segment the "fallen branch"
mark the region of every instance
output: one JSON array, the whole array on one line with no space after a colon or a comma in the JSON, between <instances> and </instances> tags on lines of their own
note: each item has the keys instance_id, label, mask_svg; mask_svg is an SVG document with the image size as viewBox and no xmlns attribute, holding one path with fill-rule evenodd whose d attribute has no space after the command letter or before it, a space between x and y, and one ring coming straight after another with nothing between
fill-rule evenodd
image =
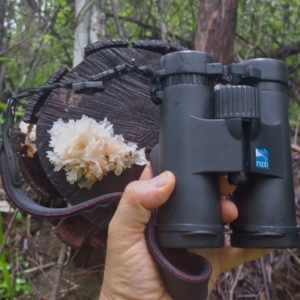
<instances>
[{"instance_id":1,"label":"fallen branch","mask_svg":"<svg viewBox=\"0 0 300 300\"><path fill-rule=\"evenodd\" d=\"M65 257L67 250L67 246L64 244L62 244L57 263L57 266L54 281L52 293L50 299L50 300L54 300L57 299L57 295L59 292L60 285L62 273L64 267L64 263Z\"/></svg>"},{"instance_id":2,"label":"fallen branch","mask_svg":"<svg viewBox=\"0 0 300 300\"><path fill-rule=\"evenodd\" d=\"M234 298L233 299L234 295L234 292L240 276L242 270L244 265L240 265L238 268L238 270L236 276L236 277L231 288L229 292L230 297L229 300L233 300Z\"/></svg>"},{"instance_id":3,"label":"fallen branch","mask_svg":"<svg viewBox=\"0 0 300 300\"><path fill-rule=\"evenodd\" d=\"M260 259L261 268L263 276L265 288L265 294L266 300L270 300L270 297L268 285L268 281L266 276L265 267L264 260L262 256Z\"/></svg>"},{"instance_id":4,"label":"fallen branch","mask_svg":"<svg viewBox=\"0 0 300 300\"><path fill-rule=\"evenodd\" d=\"M25 270L17 272L17 274L27 274L32 272L39 271L43 269L49 268L57 264L55 262L51 262L53 263L50 263L36 267L35 267Z\"/></svg>"}]
</instances>

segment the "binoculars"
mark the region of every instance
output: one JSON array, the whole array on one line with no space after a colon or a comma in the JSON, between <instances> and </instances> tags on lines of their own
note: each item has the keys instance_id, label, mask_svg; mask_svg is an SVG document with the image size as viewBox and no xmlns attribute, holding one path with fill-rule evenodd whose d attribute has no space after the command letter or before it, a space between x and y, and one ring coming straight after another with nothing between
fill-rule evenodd
<instances>
[{"instance_id":1,"label":"binoculars","mask_svg":"<svg viewBox=\"0 0 300 300\"><path fill-rule=\"evenodd\" d=\"M224 246L224 226L221 219L219 187L219 176L226 173L229 183L237 185L232 198L238 209L238 218L230 224L232 246L245 248L288 248L299 247L299 227L297 227L289 132L287 88L289 84L286 65L281 61L273 59L252 59L226 66L215 62L212 56L204 52L196 51L179 51L162 56L153 88L152 100L161 105L160 112L159 145L149 154L156 174L168 170L176 176L176 186L169 199L157 212L156 227L156 236L158 244L163 247L183 248L194 247L211 248ZM214 86L219 77L230 79L230 84Z\"/></svg>"}]
</instances>

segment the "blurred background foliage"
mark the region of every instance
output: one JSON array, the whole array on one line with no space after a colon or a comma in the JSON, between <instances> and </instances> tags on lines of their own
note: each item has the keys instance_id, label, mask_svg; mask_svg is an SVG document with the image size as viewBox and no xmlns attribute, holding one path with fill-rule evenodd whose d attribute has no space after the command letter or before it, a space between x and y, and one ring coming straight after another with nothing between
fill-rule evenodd
<instances>
[{"instance_id":1,"label":"blurred background foliage","mask_svg":"<svg viewBox=\"0 0 300 300\"><path fill-rule=\"evenodd\" d=\"M78 15L75 11L76 0L0 0L0 44L0 95L3 103L11 95L17 93L22 89L42 85L62 64L72 69L74 42L74 36ZM300 28L299 24L300 2L296 0L239 0L238 5L238 12L234 51L234 60L239 61L253 57L272 57L284 60L288 65L289 73L294 84L294 89L298 90L299 82L300 58ZM101 35L96 32L98 39L109 38L120 38L120 33L115 22L113 6L115 6L124 37L132 41L140 39L165 39L170 42L177 42L192 49L198 20L199 0L162 0L164 20L166 28L166 36L162 36L160 13L155 0L124 0L120 1L104 0L83 0L86 9L96 10L100 7L105 26L105 33ZM294 92L292 96L294 101L298 102L297 97ZM0 109L5 108L1 104Z\"/></svg>"},{"instance_id":2,"label":"blurred background foliage","mask_svg":"<svg viewBox=\"0 0 300 300\"><path fill-rule=\"evenodd\" d=\"M7 99L25 89L43 85L49 77L63 65L70 69L83 58L83 48L89 43L108 38L126 38L131 42L136 40L151 39L164 40L168 42L176 42L191 49L195 49L195 36L200 22L201 4L205 0L48 0L0 0L0 124L3 119ZM288 66L290 79L293 85L289 92L290 98L289 114L291 127L295 128L299 120L300 88L300 17L300 0L228 0L237 5L237 16L233 56L233 61L237 62L254 57L269 57L283 60ZM19 277L12 282L8 274L13 265L13 259L7 257L0 251L0 295L0 299L16 299L17 294L24 295L31 292L23 277ZM27 101L23 100L18 107L17 117L21 118L25 111ZM217 32L214 47L219 48L218 41L226 38ZM216 5L223 5L226 0L210 0ZM0 217L0 246L2 242L4 231L1 226ZM17 252L18 264L20 259Z\"/></svg>"}]
</instances>

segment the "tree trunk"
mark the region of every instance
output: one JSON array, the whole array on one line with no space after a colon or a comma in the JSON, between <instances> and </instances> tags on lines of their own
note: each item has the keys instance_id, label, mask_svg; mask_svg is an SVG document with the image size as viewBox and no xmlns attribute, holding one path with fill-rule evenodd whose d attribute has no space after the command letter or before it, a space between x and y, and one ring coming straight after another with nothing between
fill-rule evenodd
<instances>
[{"instance_id":1,"label":"tree trunk","mask_svg":"<svg viewBox=\"0 0 300 300\"><path fill-rule=\"evenodd\" d=\"M74 50L73 65L74 67L80 63L84 58L84 47L88 46L89 37L90 17L91 13L90 9L93 5L93 1L89 0L76 0L75 2L76 18L76 25L74 43Z\"/></svg>"},{"instance_id":2,"label":"tree trunk","mask_svg":"<svg viewBox=\"0 0 300 300\"><path fill-rule=\"evenodd\" d=\"M167 28L164 19L164 14L162 2L161 0L157 0L157 7L159 16L161 32L161 39L164 41L168 40L167 39Z\"/></svg>"},{"instance_id":3,"label":"tree trunk","mask_svg":"<svg viewBox=\"0 0 300 300\"><path fill-rule=\"evenodd\" d=\"M194 43L195 49L207 52L213 56L217 62L220 62L225 64L229 64L233 62L233 58L234 40L236 28L237 10L237 0L200 0L200 4L198 24Z\"/></svg>"},{"instance_id":4,"label":"tree trunk","mask_svg":"<svg viewBox=\"0 0 300 300\"><path fill-rule=\"evenodd\" d=\"M90 25L90 30L89 28L90 34L90 43L95 43L95 42L104 40L106 37L106 22L105 5L105 1L103 0L95 0L95 2L91 10Z\"/></svg>"}]
</instances>

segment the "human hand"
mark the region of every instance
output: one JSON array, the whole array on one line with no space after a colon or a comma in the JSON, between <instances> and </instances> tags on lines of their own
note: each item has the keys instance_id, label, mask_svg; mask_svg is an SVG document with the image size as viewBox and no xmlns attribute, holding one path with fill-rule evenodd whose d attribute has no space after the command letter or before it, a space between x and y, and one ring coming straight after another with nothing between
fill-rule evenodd
<instances>
[{"instance_id":1,"label":"human hand","mask_svg":"<svg viewBox=\"0 0 300 300\"><path fill-rule=\"evenodd\" d=\"M211 276L209 280L208 292L210 293L215 285L218 278L221 273L228 271L246 262L252 261L269 253L272 249L255 249L237 248L231 247L228 240L224 248L204 249L189 249L189 252L197 254L202 256L206 258L210 263L212 268L212 272ZM228 200L221 200L221 204L222 220L223 223L230 223L236 219L238 215L237 209L234 203ZM236 187L228 184L227 179L226 176L220 177L220 195L227 195L233 192Z\"/></svg>"},{"instance_id":2,"label":"human hand","mask_svg":"<svg viewBox=\"0 0 300 300\"><path fill-rule=\"evenodd\" d=\"M107 253L103 284L99 300L128 299L126 300L143 299L149 299L172 300L164 286L157 267L147 247L144 232L151 215L151 209L158 207L165 203L169 197L175 185L175 176L170 172L165 172L153 178L151 166L147 165L139 181L132 182L127 187L121 200L117 210L109 225L108 236ZM203 256L209 260L212 266L212 273L209 284L209 292L211 291L220 273L231 269L243 263L257 258L267 253L266 249L253 250L233 248L228 245L223 248L217 249L193 249L189 251ZM237 210L235 205L228 200L221 200L222 222L228 223L234 220L237 216ZM230 194L235 188L230 186L224 178L220 178L220 194Z\"/></svg>"}]
</instances>

